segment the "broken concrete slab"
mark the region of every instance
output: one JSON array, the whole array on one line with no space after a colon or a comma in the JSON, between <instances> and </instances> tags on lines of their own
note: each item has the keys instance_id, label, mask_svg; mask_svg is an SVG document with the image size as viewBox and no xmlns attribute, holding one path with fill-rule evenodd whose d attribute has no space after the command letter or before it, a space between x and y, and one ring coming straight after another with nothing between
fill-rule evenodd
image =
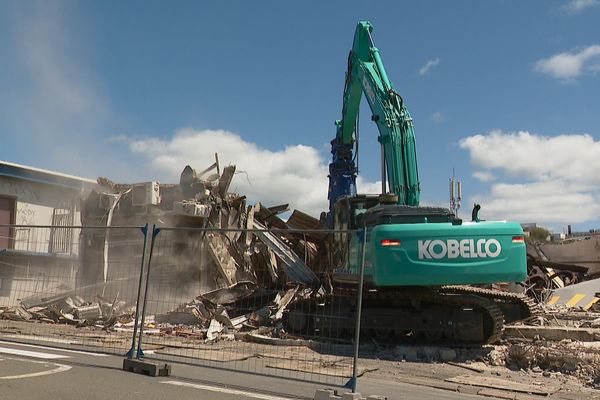
<instances>
[{"instance_id":1,"label":"broken concrete slab","mask_svg":"<svg viewBox=\"0 0 600 400\"><path fill-rule=\"evenodd\" d=\"M233 257L229 254L227 245L221 235L217 233L206 233L206 244L210 254L214 261L222 278L225 280L225 284L229 286L236 283L236 275L238 268L238 266Z\"/></svg>"},{"instance_id":2,"label":"broken concrete slab","mask_svg":"<svg viewBox=\"0 0 600 400\"><path fill-rule=\"evenodd\" d=\"M504 337L508 337L534 339L534 338L558 341L565 339L584 341L595 341L600 340L600 329L596 328L580 328L566 327L544 326L536 326L514 325L512 326L505 326Z\"/></svg>"}]
</instances>

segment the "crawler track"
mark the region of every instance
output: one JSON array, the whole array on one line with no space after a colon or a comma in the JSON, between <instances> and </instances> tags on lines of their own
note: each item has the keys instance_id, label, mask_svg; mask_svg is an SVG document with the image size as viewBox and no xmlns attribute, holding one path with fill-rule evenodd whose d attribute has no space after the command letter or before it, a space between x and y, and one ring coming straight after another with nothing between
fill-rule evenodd
<instances>
[{"instance_id":1,"label":"crawler track","mask_svg":"<svg viewBox=\"0 0 600 400\"><path fill-rule=\"evenodd\" d=\"M511 323L517 321L532 322L536 322L538 317L542 315L542 311L537 303L530 297L524 294L507 292L490 289L459 285L445 286L440 289L447 293L455 293L472 294L492 300L502 309L504 316L505 323Z\"/></svg>"},{"instance_id":2,"label":"crawler track","mask_svg":"<svg viewBox=\"0 0 600 400\"><path fill-rule=\"evenodd\" d=\"M495 342L500 339L503 332L505 317L511 322L517 319L529 319L535 317L535 307L523 296L514 294L466 286L448 286L439 288L414 288L365 290L363 297L363 305L361 323L361 338L366 339L371 338L381 342L428 342L458 345L478 345ZM290 307L284 319L285 327L288 332L305 337L334 341L350 342L354 336L357 290L350 286L346 286L337 290L334 294L297 302Z\"/></svg>"}]
</instances>

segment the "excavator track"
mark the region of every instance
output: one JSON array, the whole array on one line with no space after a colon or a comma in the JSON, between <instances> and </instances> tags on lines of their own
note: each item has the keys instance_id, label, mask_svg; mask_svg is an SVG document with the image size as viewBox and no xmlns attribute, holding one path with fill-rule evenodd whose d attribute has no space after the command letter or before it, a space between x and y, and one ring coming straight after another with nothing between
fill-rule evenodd
<instances>
[{"instance_id":1,"label":"excavator track","mask_svg":"<svg viewBox=\"0 0 600 400\"><path fill-rule=\"evenodd\" d=\"M542 311L538 304L530 297L525 294L519 293L514 293L495 290L470 286L458 285L452 285L448 286L444 286L440 289L445 293L466 294L472 294L492 300L501 308L504 315L504 319L507 324L518 321L530 323L534 323L538 321L538 317L542 315Z\"/></svg>"},{"instance_id":2,"label":"excavator track","mask_svg":"<svg viewBox=\"0 0 600 400\"><path fill-rule=\"evenodd\" d=\"M501 309L487 291L483 297L476 293L462 292L457 286L446 288L414 288L365 290L363 297L361 339L366 340L373 339L379 342L425 342L450 345L478 345L496 342L502 336L504 324L504 315ZM354 336L357 290L348 286L336 289L334 294L314 299L305 299L292 304L284 318L285 328L290 334L324 340L350 342Z\"/></svg>"}]
</instances>

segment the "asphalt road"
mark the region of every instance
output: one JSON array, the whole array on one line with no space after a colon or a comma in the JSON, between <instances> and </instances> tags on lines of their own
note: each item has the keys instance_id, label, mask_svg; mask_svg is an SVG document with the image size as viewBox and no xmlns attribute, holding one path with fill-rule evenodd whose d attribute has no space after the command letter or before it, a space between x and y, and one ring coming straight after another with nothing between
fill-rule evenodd
<instances>
[{"instance_id":1,"label":"asphalt road","mask_svg":"<svg viewBox=\"0 0 600 400\"><path fill-rule=\"evenodd\" d=\"M219 369L199 367L172 363L172 377L151 377L122 371L122 357L80 352L0 341L0 399L46 400L121 399L151 399L238 400L252 399L270 400L313 399L316 389L325 387L319 384L233 372ZM373 394L386 396L390 399L457 399L484 399L479 396L457 393L420 386L361 378L359 382L360 392L365 396Z\"/></svg>"}]
</instances>

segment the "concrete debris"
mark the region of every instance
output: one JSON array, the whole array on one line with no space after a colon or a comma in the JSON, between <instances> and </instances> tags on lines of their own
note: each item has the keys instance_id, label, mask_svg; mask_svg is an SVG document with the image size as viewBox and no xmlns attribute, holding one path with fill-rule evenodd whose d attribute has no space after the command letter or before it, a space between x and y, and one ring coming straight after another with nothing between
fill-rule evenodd
<instances>
[{"instance_id":1,"label":"concrete debris","mask_svg":"<svg viewBox=\"0 0 600 400\"><path fill-rule=\"evenodd\" d=\"M187 201L183 200L185 201L173 202L173 213L177 215L188 216L192 217L205 218L209 217L210 213L212 209L210 205L202 204L195 201Z\"/></svg>"},{"instance_id":2,"label":"concrete debris","mask_svg":"<svg viewBox=\"0 0 600 400\"><path fill-rule=\"evenodd\" d=\"M76 308L75 310L80 320L84 321L90 324L102 319L102 314L99 303L95 303L90 305Z\"/></svg>"},{"instance_id":3,"label":"concrete debris","mask_svg":"<svg viewBox=\"0 0 600 400\"><path fill-rule=\"evenodd\" d=\"M558 372L573 375L583 382L591 386L600 384L600 347L597 342L592 343L578 342L567 339L559 342L540 340L534 342L510 344L505 348L506 360L506 365L516 368L532 369L537 367L541 371Z\"/></svg>"},{"instance_id":4,"label":"concrete debris","mask_svg":"<svg viewBox=\"0 0 600 400\"><path fill-rule=\"evenodd\" d=\"M595 341L600 340L600 329L596 328L583 328L567 327L545 326L523 326L518 325L514 326L505 326L504 336L507 337L526 338L531 339L541 339L559 341L565 339L584 341Z\"/></svg>"},{"instance_id":5,"label":"concrete debris","mask_svg":"<svg viewBox=\"0 0 600 400\"><path fill-rule=\"evenodd\" d=\"M312 291L306 288L301 290L296 286L285 291L274 292L269 294L259 293L258 297L253 298L254 291L252 283L246 282L240 282L228 288L231 290L220 289L203 294L187 304L183 304L168 312L155 315L156 327L161 335L181 335L184 328L194 329L193 335L207 341L229 340L234 337L239 340L271 342L286 340L286 345L299 341L296 339L288 339L286 334L282 327L283 312L289 304L295 300L305 298L311 295ZM193 332L188 332L191 337Z\"/></svg>"},{"instance_id":6,"label":"concrete debris","mask_svg":"<svg viewBox=\"0 0 600 400\"><path fill-rule=\"evenodd\" d=\"M224 326L220 322L215 319L212 319L207 330L206 335L207 340L211 341L216 339L219 333L220 333L224 330Z\"/></svg>"},{"instance_id":7,"label":"concrete debris","mask_svg":"<svg viewBox=\"0 0 600 400\"><path fill-rule=\"evenodd\" d=\"M398 359L410 362L422 361L431 362L450 362L461 358L457 350L449 347L425 346L415 346L404 345L400 346L396 346L393 351L394 357Z\"/></svg>"},{"instance_id":8,"label":"concrete debris","mask_svg":"<svg viewBox=\"0 0 600 400\"><path fill-rule=\"evenodd\" d=\"M496 348L489 353L487 357L487 360L490 365L495 366L502 366L506 364L507 360L507 355L506 348L504 347L499 347L501 348Z\"/></svg>"},{"instance_id":9,"label":"concrete debris","mask_svg":"<svg viewBox=\"0 0 600 400\"><path fill-rule=\"evenodd\" d=\"M278 293L274 302L276 303L278 308L274 316L274 320L281 320L284 311L289 304L294 298L299 288L295 287L296 288L290 289L286 292L284 296L282 296Z\"/></svg>"},{"instance_id":10,"label":"concrete debris","mask_svg":"<svg viewBox=\"0 0 600 400\"><path fill-rule=\"evenodd\" d=\"M19 305L14 307L8 307L0 309L0 316L4 319L12 320L17 321L27 321L32 319L33 315L23 307Z\"/></svg>"},{"instance_id":11,"label":"concrete debris","mask_svg":"<svg viewBox=\"0 0 600 400\"><path fill-rule=\"evenodd\" d=\"M32 320L49 323L65 323L80 326L96 325L102 328L109 328L120 322L127 320L132 320L136 309L129 307L125 307L125 302L117 301L111 303L98 296L96 302L85 302L81 297L77 296L72 297L68 296L60 298L57 296L53 296L51 301L45 301L36 304L45 304L45 306L31 306L26 309L23 304L13 307L0 307L0 319L20 321L28 321Z\"/></svg>"}]
</instances>

